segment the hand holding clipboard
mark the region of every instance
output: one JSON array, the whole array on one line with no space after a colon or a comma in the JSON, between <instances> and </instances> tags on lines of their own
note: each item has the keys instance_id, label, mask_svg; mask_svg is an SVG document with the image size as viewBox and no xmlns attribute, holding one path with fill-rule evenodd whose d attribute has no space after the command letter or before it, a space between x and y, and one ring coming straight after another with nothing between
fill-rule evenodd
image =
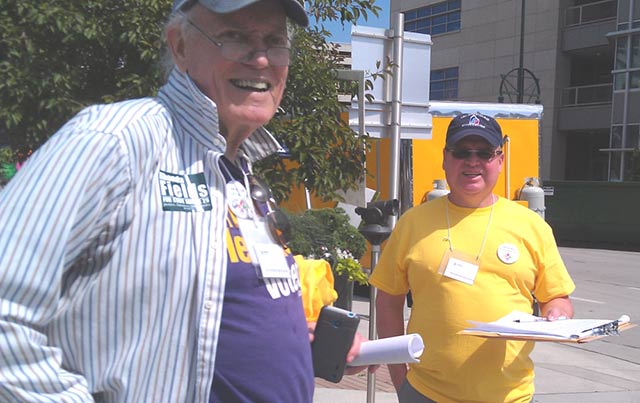
<instances>
[{"instance_id":1,"label":"hand holding clipboard","mask_svg":"<svg viewBox=\"0 0 640 403\"><path fill-rule=\"evenodd\" d=\"M486 322L468 321L475 326L459 331L458 334L494 338L499 338L516 340L535 341L572 342L584 343L612 335L620 334L619 332L637 326L630 322L629 316L623 314L618 320L596 319L566 319L551 321L521 312L515 311L495 322Z\"/></svg>"}]
</instances>

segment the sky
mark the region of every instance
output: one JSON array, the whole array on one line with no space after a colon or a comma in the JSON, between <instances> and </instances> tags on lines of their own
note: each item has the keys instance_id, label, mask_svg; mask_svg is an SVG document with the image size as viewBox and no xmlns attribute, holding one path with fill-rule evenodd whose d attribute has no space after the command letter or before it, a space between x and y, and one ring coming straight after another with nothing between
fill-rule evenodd
<instances>
[{"instance_id":1,"label":"sky","mask_svg":"<svg viewBox=\"0 0 640 403\"><path fill-rule=\"evenodd\" d=\"M358 20L357 24L363 26L382 28L389 28L389 0L376 0L375 4L382 8L378 17L370 13L366 22L362 17ZM338 20L334 22L325 22L325 28L331 32L333 37L329 38L330 42L351 43L351 24L345 25L344 30Z\"/></svg>"}]
</instances>

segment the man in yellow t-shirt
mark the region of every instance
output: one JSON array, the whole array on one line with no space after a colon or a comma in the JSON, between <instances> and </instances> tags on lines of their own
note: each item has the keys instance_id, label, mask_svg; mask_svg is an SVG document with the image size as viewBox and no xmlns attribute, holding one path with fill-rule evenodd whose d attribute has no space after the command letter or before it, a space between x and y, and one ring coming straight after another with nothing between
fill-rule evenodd
<instances>
[{"instance_id":1,"label":"man in yellow t-shirt","mask_svg":"<svg viewBox=\"0 0 640 403\"><path fill-rule=\"evenodd\" d=\"M443 167L451 191L448 195L414 207L401 216L384 249L370 281L379 290L377 299L378 331L381 338L404 334L403 310L406 292L411 291L413 302L407 333L419 333L425 341L425 350L418 365L390 365L389 369L401 403L428 402L448 403L459 402L531 402L533 395L533 364L530 356L534 342L510 341L457 335L458 331L469 326L468 320L493 321L515 310L532 313L534 296L540 305L540 314L550 320L573 317L573 308L568 296L576 289L560 256L551 228L534 211L492 193L503 164L501 128L493 118L477 113L457 115L449 124L443 154Z\"/></svg>"}]
</instances>

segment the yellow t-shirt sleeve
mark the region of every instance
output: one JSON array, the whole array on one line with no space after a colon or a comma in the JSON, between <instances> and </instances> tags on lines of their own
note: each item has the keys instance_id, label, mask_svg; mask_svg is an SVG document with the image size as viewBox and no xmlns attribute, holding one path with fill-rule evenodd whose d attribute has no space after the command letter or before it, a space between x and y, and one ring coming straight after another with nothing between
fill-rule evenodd
<instances>
[{"instance_id":1,"label":"yellow t-shirt sleeve","mask_svg":"<svg viewBox=\"0 0 640 403\"><path fill-rule=\"evenodd\" d=\"M550 226L544 223L539 233L541 235L539 241L541 246L537 250L538 266L539 270L535 285L534 292L536 299L542 302L547 302L555 298L571 295L575 289L575 285L561 257L554 237Z\"/></svg>"},{"instance_id":2,"label":"yellow t-shirt sleeve","mask_svg":"<svg viewBox=\"0 0 640 403\"><path fill-rule=\"evenodd\" d=\"M385 244L379 259L369 279L370 284L387 293L393 295L399 295L406 294L409 290L409 286L407 274L403 259L407 252L407 248L410 244L407 239L407 235L403 229L403 216L397 223L389 238Z\"/></svg>"}]
</instances>

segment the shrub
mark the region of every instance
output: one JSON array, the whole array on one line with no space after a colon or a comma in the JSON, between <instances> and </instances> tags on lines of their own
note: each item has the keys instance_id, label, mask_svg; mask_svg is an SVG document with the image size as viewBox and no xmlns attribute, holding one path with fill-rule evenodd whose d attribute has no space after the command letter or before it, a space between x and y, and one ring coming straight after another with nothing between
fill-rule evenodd
<instances>
[{"instance_id":1,"label":"shrub","mask_svg":"<svg viewBox=\"0 0 640 403\"><path fill-rule=\"evenodd\" d=\"M292 230L292 238L288 245L294 254L299 254L309 258L316 258L328 260L336 276L346 274L350 280L364 285L368 283L368 279L358 260L365 254L367 246L365 237L349 222L349 218L344 209L337 207L335 208L311 209L299 214L287 213L291 222Z\"/></svg>"}]
</instances>

